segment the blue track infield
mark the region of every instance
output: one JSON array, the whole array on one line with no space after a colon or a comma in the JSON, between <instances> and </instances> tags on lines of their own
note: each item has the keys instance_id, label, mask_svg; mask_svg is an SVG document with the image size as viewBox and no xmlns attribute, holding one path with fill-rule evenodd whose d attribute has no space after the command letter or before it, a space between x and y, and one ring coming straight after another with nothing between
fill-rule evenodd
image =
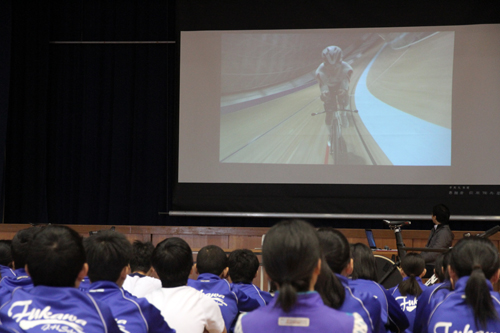
<instances>
[{"instance_id":1,"label":"blue track infield","mask_svg":"<svg viewBox=\"0 0 500 333\"><path fill-rule=\"evenodd\" d=\"M382 48L372 60L361 76L356 87L355 102L361 118L364 124L376 142L394 165L407 166L451 166L451 129L434 124L411 115L387 104L373 96L367 86L366 80L371 67L383 48Z\"/></svg>"}]
</instances>

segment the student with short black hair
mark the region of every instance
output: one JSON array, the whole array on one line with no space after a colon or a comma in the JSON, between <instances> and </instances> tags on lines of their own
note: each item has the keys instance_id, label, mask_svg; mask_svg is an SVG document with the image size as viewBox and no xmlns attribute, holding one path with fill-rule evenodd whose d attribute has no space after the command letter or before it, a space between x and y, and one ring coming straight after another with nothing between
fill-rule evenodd
<instances>
[{"instance_id":1,"label":"student with short black hair","mask_svg":"<svg viewBox=\"0 0 500 333\"><path fill-rule=\"evenodd\" d=\"M157 245L152 256L152 264L156 271L162 283L162 288L153 291L145 296L147 300L158 308L171 327L175 329L177 333L204 333L202 332L217 333L226 332L223 318L219 307L211 298L199 291L191 287L187 286L188 279L193 267L193 262L192 251L188 244L181 238L173 237L164 240Z\"/></svg>"},{"instance_id":2,"label":"student with short black hair","mask_svg":"<svg viewBox=\"0 0 500 333\"><path fill-rule=\"evenodd\" d=\"M498 281L499 277L500 260L498 250L490 240L477 237L463 238L454 246L451 252L449 272L454 290L447 295L433 310L429 319L426 332L500 332L500 295L493 291L492 285Z\"/></svg>"},{"instance_id":3,"label":"student with short black hair","mask_svg":"<svg viewBox=\"0 0 500 333\"><path fill-rule=\"evenodd\" d=\"M388 331L397 332L401 332L410 326L405 313L401 310L400 306L385 288L377 282L377 274L375 258L372 251L367 245L361 243L351 244L351 252L353 259L353 270L351 276L351 281L349 281L349 285L355 294L362 292L367 292L373 294L381 305L382 315L381 319Z\"/></svg>"},{"instance_id":4,"label":"student with short black hair","mask_svg":"<svg viewBox=\"0 0 500 333\"><path fill-rule=\"evenodd\" d=\"M150 242L142 242L136 239L133 244L133 255L130 262L131 272L127 277L123 284L123 288L132 294L137 297L143 297L147 294L156 289L161 289L161 281L158 279L151 262L151 257L154 250L154 245Z\"/></svg>"},{"instance_id":5,"label":"student with short black hair","mask_svg":"<svg viewBox=\"0 0 500 333\"><path fill-rule=\"evenodd\" d=\"M425 262L421 255L417 253L407 253L401 262L401 273L403 277L403 281L389 290L394 299L399 303L402 310L406 315L409 321L410 325L405 331L407 333L412 333L415 320L416 310L419 297L422 293L427 288L420 278L426 274Z\"/></svg>"},{"instance_id":6,"label":"student with short black hair","mask_svg":"<svg viewBox=\"0 0 500 333\"><path fill-rule=\"evenodd\" d=\"M262 251L263 263L269 278L277 284L279 290L276 296L269 305L240 316L235 329L235 333L250 333L273 332L277 333L294 332L331 332L335 333L360 332L367 332L368 328L359 314L347 314L324 305L320 295L314 291L314 286L320 273L322 264L319 240L316 232L310 224L300 220L293 220L279 222L269 230L265 238Z\"/></svg>"},{"instance_id":7,"label":"student with short black hair","mask_svg":"<svg viewBox=\"0 0 500 333\"><path fill-rule=\"evenodd\" d=\"M199 275L196 280L189 279L188 285L200 291L209 296L219 305L224 319L225 325L229 332L232 332L239 312L245 312L254 310L260 306L257 300L250 297L240 290L232 288L230 284L226 279L228 272L228 260L226 254L220 247L213 245L209 245L204 247L198 252L195 270Z\"/></svg>"},{"instance_id":8,"label":"student with short black hair","mask_svg":"<svg viewBox=\"0 0 500 333\"><path fill-rule=\"evenodd\" d=\"M250 297L258 301L261 306L267 305L273 298L271 294L263 291L253 284L253 279L256 277L260 264L256 255L250 249L238 249L230 252L228 259L228 271L229 279L232 284L232 288L235 289L240 290Z\"/></svg>"},{"instance_id":9,"label":"student with short black hair","mask_svg":"<svg viewBox=\"0 0 500 333\"><path fill-rule=\"evenodd\" d=\"M143 298L138 298L126 292L121 287L128 273L130 260L132 256L132 245L123 234L110 230L106 230L85 239L84 243L89 267L88 276L91 282L89 293L98 300L107 304L112 304L111 311L122 332L146 333L151 332L163 333L174 332L169 326L158 309Z\"/></svg>"},{"instance_id":10,"label":"student with short black hair","mask_svg":"<svg viewBox=\"0 0 500 333\"><path fill-rule=\"evenodd\" d=\"M347 312L356 312L360 314L371 332L384 332L385 328L381 313L381 305L372 293L358 292L354 293L350 286L350 282L348 278L351 274L353 269L353 262L350 250L350 245L346 237L339 231L333 228L319 228L318 233L321 248L326 262L331 270L340 281L345 291L345 298L339 310ZM324 293L333 292L326 289L322 289Z\"/></svg>"},{"instance_id":11,"label":"student with short black hair","mask_svg":"<svg viewBox=\"0 0 500 333\"><path fill-rule=\"evenodd\" d=\"M131 272L140 272L145 274L149 274L155 269L152 269L151 257L154 250L154 245L150 242L143 242L139 240L135 240L132 245L133 249L133 254L130 262Z\"/></svg>"},{"instance_id":12,"label":"student with short black hair","mask_svg":"<svg viewBox=\"0 0 500 333\"><path fill-rule=\"evenodd\" d=\"M219 246L213 245L208 245L200 249L197 256L197 261L196 266L198 271L200 272L218 275L222 274L227 275L228 265L228 261L227 257L225 253Z\"/></svg>"},{"instance_id":13,"label":"student with short black hair","mask_svg":"<svg viewBox=\"0 0 500 333\"><path fill-rule=\"evenodd\" d=\"M91 295L80 292L77 288L82 278L86 275L88 268L81 236L75 231L65 226L48 226L39 231L31 241L26 260L27 271L32 279L34 286L30 291L19 288L14 290L9 300L0 307L0 325L17 332L37 333L46 332L99 332L116 333L120 331L108 307L96 300Z\"/></svg>"},{"instance_id":14,"label":"student with short black hair","mask_svg":"<svg viewBox=\"0 0 500 333\"><path fill-rule=\"evenodd\" d=\"M11 242L11 250L15 277L4 277L0 282L0 305L9 299L11 292L15 289L19 287L29 290L34 286L31 278L25 270L26 261L31 242L34 237L42 228L40 227L31 227L17 231Z\"/></svg>"},{"instance_id":15,"label":"student with short black hair","mask_svg":"<svg viewBox=\"0 0 500 333\"><path fill-rule=\"evenodd\" d=\"M12 268L13 268L13 260L12 256L11 245L12 241L10 240L0 240L0 279L4 277L15 277L15 274Z\"/></svg>"}]
</instances>

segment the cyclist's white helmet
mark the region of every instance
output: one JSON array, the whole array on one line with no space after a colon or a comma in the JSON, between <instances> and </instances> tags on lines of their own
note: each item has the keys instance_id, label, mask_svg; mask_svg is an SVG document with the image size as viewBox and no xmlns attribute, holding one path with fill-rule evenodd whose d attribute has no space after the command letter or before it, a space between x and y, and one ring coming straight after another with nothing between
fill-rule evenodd
<instances>
[{"instance_id":1,"label":"cyclist's white helmet","mask_svg":"<svg viewBox=\"0 0 500 333\"><path fill-rule=\"evenodd\" d=\"M330 63L328 64L334 65L341 62L343 58L343 54L341 48L337 46L330 46L325 48L322 52L322 58L327 61Z\"/></svg>"}]
</instances>

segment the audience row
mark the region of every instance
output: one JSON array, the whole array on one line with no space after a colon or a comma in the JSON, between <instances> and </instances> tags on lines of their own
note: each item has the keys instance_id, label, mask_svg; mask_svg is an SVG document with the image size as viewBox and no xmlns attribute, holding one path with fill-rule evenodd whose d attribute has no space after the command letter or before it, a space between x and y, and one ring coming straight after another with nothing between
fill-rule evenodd
<instances>
[{"instance_id":1,"label":"audience row","mask_svg":"<svg viewBox=\"0 0 500 333\"><path fill-rule=\"evenodd\" d=\"M11 241L0 241L0 332L131 332L183 332L190 333L217 332L257 333L268 332L443 332L500 332L500 295L491 287L498 281L500 264L498 250L488 239L473 237L460 240L452 250L438 257L434 269L439 283L427 287L422 281L427 267L421 255L409 252L401 261L400 269L403 279L400 284L388 290L377 282L375 259L371 249L363 244L350 244L342 233L332 228L315 229L308 222L288 219L273 226L266 235L262 250L262 260L267 277L277 289L276 293L265 292L252 284L259 267L259 262L252 250L237 249L228 255L218 246L210 245L200 249L194 264L192 250L183 239L175 237L165 239L156 246L138 241L131 244L124 235L112 230L102 231L84 239L71 228L62 226L32 227L19 231ZM197 280L188 279L194 272Z\"/></svg>"}]
</instances>

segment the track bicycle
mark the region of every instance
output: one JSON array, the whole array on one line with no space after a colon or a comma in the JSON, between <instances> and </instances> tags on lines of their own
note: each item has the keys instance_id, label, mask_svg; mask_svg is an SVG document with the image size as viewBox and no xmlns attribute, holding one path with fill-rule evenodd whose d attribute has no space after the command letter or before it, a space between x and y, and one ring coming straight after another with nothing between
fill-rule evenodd
<instances>
[{"instance_id":1,"label":"track bicycle","mask_svg":"<svg viewBox=\"0 0 500 333\"><path fill-rule=\"evenodd\" d=\"M310 114L314 116L322 114L326 114L326 124L330 119L329 126L329 140L328 138L329 153L333 160L333 164L340 164L339 161L341 154L347 152L347 148L345 140L342 135L342 128L349 127L349 122L348 113L357 112L359 110L354 110L346 109L346 106L341 101L339 93L338 92L331 97L330 96L328 103L325 102L325 111ZM325 97L321 99L325 101Z\"/></svg>"}]
</instances>

